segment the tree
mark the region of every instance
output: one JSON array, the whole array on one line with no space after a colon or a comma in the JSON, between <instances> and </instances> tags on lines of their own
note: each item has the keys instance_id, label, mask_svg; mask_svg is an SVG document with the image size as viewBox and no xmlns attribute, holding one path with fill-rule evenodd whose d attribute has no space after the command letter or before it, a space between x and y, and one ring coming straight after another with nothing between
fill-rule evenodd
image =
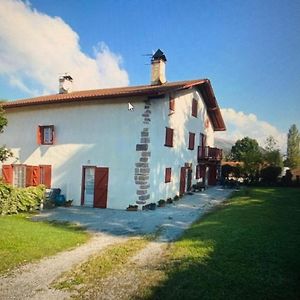
<instances>
[{"instance_id":1,"label":"tree","mask_svg":"<svg viewBox=\"0 0 300 300\"><path fill-rule=\"evenodd\" d=\"M277 142L274 137L270 136L266 139L265 144L265 146L263 156L264 162L268 164L267 165L274 167L278 167L282 168L283 166L283 162L281 153L277 146Z\"/></svg>"},{"instance_id":2,"label":"tree","mask_svg":"<svg viewBox=\"0 0 300 300\"><path fill-rule=\"evenodd\" d=\"M256 175L258 173L260 164L262 160L262 155L257 141L248 137L246 137L242 139L237 141L234 146L232 146L231 152L231 156L233 160L243 162L244 164L243 170L247 177L249 177L253 179Z\"/></svg>"},{"instance_id":3,"label":"tree","mask_svg":"<svg viewBox=\"0 0 300 300\"><path fill-rule=\"evenodd\" d=\"M292 169L293 169L300 165L300 135L298 130L295 124L293 124L290 128L287 137L287 153L286 166L291 168Z\"/></svg>"},{"instance_id":4,"label":"tree","mask_svg":"<svg viewBox=\"0 0 300 300\"><path fill-rule=\"evenodd\" d=\"M9 158L13 156L13 154L9 149L5 147L5 144L4 146L0 146L0 161L2 162ZM5 117L3 108L1 106L1 102L0 104L0 133L3 133L4 129L7 125L7 119Z\"/></svg>"}]
</instances>

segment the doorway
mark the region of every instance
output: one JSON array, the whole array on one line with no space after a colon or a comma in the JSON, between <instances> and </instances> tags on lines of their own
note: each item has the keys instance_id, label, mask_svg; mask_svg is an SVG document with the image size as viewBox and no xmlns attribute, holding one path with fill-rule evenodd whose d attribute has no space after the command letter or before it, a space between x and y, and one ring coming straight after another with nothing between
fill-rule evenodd
<instances>
[{"instance_id":1,"label":"doorway","mask_svg":"<svg viewBox=\"0 0 300 300\"><path fill-rule=\"evenodd\" d=\"M192 187L192 168L190 167L181 167L180 172L180 181L179 194L182 195L186 192L190 191Z\"/></svg>"},{"instance_id":2,"label":"doorway","mask_svg":"<svg viewBox=\"0 0 300 300\"><path fill-rule=\"evenodd\" d=\"M82 187L81 204L88 207L107 208L108 181L109 169L100 167L90 166L83 166L82 177Z\"/></svg>"}]
</instances>

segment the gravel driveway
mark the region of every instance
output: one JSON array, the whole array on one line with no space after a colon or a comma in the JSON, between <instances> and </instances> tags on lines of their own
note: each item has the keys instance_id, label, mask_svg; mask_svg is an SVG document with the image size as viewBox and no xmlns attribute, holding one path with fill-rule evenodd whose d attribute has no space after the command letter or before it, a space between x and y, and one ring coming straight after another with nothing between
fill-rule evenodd
<instances>
[{"instance_id":1,"label":"gravel driveway","mask_svg":"<svg viewBox=\"0 0 300 300\"><path fill-rule=\"evenodd\" d=\"M200 216L210 208L222 202L233 190L223 189L219 187L212 187L200 193L195 193L192 195L187 195L172 204L167 204L166 207L158 208L156 210L140 211L135 212L122 210L105 209L101 209L82 207L73 207L67 208L61 207L50 210L46 210L36 217L35 220L46 220L69 221L81 225L94 232L99 232L109 234L115 236L132 235L136 235L152 233L159 229L161 230L160 241L167 241L175 239L185 229Z\"/></svg>"}]
</instances>

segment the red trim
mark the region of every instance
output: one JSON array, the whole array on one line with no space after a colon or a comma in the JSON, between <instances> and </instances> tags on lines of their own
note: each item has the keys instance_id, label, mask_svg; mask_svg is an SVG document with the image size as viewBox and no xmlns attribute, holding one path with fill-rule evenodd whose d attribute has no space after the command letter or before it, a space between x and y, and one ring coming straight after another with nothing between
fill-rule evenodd
<instances>
[{"instance_id":1,"label":"red trim","mask_svg":"<svg viewBox=\"0 0 300 300\"><path fill-rule=\"evenodd\" d=\"M166 126L165 142L165 146L169 147L173 147L173 139L174 129L167 127Z\"/></svg>"},{"instance_id":2,"label":"red trim","mask_svg":"<svg viewBox=\"0 0 300 300\"><path fill-rule=\"evenodd\" d=\"M42 144L42 136L41 132L42 132L41 126L38 126L37 131L37 144L40 145Z\"/></svg>"},{"instance_id":3,"label":"red trim","mask_svg":"<svg viewBox=\"0 0 300 300\"><path fill-rule=\"evenodd\" d=\"M51 188L52 174L52 166L50 165L40 165L39 167L40 169L40 183L45 185L47 188ZM42 173L43 176L41 176Z\"/></svg>"},{"instance_id":4,"label":"red trim","mask_svg":"<svg viewBox=\"0 0 300 300\"><path fill-rule=\"evenodd\" d=\"M169 110L173 112L175 111L175 99L174 98L170 98L169 101Z\"/></svg>"},{"instance_id":5,"label":"red trim","mask_svg":"<svg viewBox=\"0 0 300 300\"><path fill-rule=\"evenodd\" d=\"M2 165L2 174L4 182L8 184L13 184L13 165Z\"/></svg>"},{"instance_id":6,"label":"red trim","mask_svg":"<svg viewBox=\"0 0 300 300\"><path fill-rule=\"evenodd\" d=\"M54 143L54 125L45 125L41 126L38 126L38 131L37 140L39 145L53 145ZM49 143L47 142L45 142L45 132L44 134L46 128L50 128L51 139Z\"/></svg>"},{"instance_id":7,"label":"red trim","mask_svg":"<svg viewBox=\"0 0 300 300\"><path fill-rule=\"evenodd\" d=\"M193 133L189 132L189 144L188 149L190 150L194 150L195 140L195 133Z\"/></svg>"},{"instance_id":8,"label":"red trim","mask_svg":"<svg viewBox=\"0 0 300 300\"><path fill-rule=\"evenodd\" d=\"M171 182L171 168L165 168L165 183L167 183Z\"/></svg>"}]
</instances>

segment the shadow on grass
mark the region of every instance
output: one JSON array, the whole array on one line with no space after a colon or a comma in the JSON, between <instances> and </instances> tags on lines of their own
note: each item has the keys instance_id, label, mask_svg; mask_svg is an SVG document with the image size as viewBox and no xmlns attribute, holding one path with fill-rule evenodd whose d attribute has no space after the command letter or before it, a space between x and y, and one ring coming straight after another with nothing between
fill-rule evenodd
<instances>
[{"instance_id":1,"label":"shadow on grass","mask_svg":"<svg viewBox=\"0 0 300 300\"><path fill-rule=\"evenodd\" d=\"M283 299L300 299L300 281L299 277L300 263L299 254L300 244L299 227L300 215L300 196L297 190L271 188L273 189L253 189L237 192L222 208L209 213L200 222L196 223L172 246L168 255L168 263L161 268L166 275L166 280L149 289L144 291L143 299Z\"/></svg>"}]
</instances>

